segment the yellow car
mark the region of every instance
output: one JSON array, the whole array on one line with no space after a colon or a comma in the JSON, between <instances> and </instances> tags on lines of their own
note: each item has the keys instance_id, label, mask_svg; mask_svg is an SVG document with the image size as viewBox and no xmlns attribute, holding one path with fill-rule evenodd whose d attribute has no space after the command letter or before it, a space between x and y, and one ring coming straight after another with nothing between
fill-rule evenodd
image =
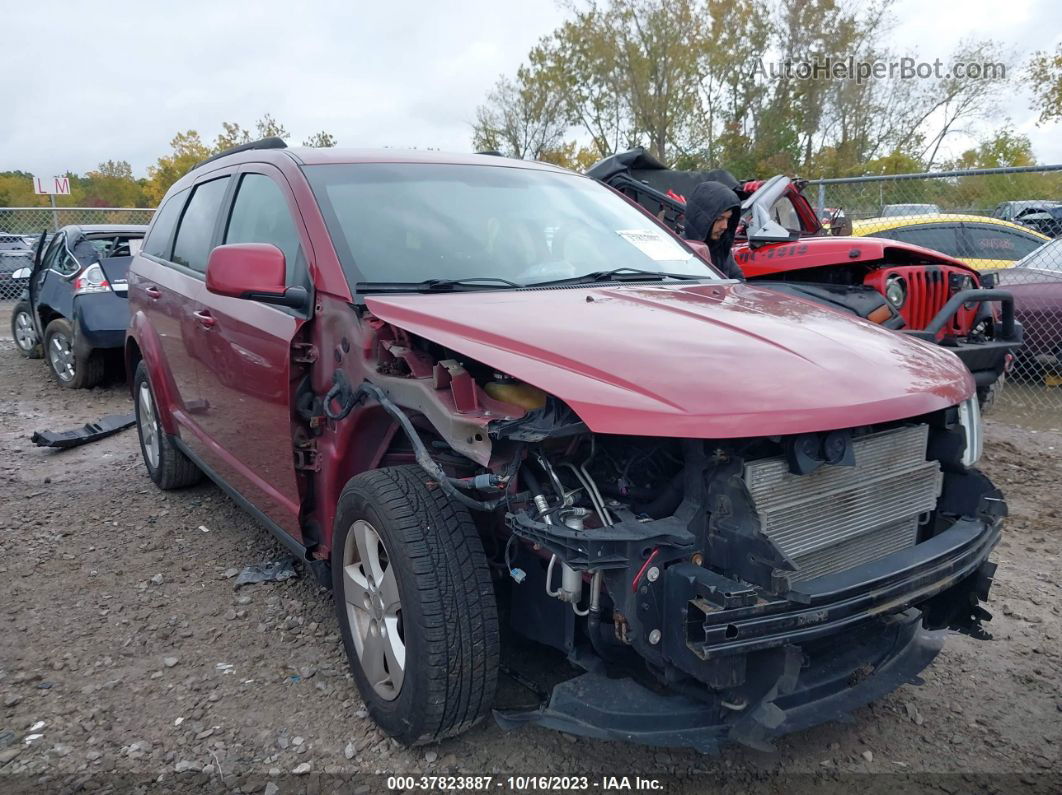
<instances>
[{"instance_id":1,"label":"yellow car","mask_svg":"<svg viewBox=\"0 0 1062 795\"><path fill-rule=\"evenodd\" d=\"M1021 225L995 218L975 215L942 213L941 214L870 218L853 222L852 235L857 236L868 236L891 239L932 249L960 260L977 270L993 270L1009 267L1052 238Z\"/></svg>"}]
</instances>

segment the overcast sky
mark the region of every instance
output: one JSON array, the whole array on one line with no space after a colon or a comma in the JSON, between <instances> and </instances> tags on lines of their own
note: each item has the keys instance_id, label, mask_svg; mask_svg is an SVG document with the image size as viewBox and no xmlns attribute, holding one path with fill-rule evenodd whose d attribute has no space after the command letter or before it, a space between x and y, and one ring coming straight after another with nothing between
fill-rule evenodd
<instances>
[{"instance_id":1,"label":"overcast sky","mask_svg":"<svg viewBox=\"0 0 1062 795\"><path fill-rule=\"evenodd\" d=\"M21 169L40 175L88 171L106 159L127 159L138 176L162 153L177 130L196 129L209 141L226 120L249 126L267 111L286 125L296 143L319 129L328 130L345 146L429 147L467 152L475 109L500 73L512 74L536 40L561 23L565 12L552 0L467 0L354 3L305 0L301 3L184 0L180 3L0 0L3 33L0 55L0 170ZM895 51L924 59L945 58L962 37L1000 39L1023 61L1033 49L1052 49L1062 35L1062 5L1055 0L1001 3L997 0L901 0L895 9L898 23L890 37ZM1029 134L1040 162L1062 162L1060 126L1036 128L1026 95L1017 91L1000 110L1019 131ZM964 149L970 140L953 142L952 150Z\"/></svg>"}]
</instances>

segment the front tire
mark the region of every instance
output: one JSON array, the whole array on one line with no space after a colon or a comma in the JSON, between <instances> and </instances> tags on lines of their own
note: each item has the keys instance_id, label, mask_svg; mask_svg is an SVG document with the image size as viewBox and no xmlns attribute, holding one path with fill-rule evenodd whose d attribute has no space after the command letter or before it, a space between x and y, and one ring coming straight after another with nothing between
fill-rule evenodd
<instances>
[{"instance_id":1,"label":"front tire","mask_svg":"<svg viewBox=\"0 0 1062 795\"><path fill-rule=\"evenodd\" d=\"M38 359L42 357L42 347L33 323L32 309L28 301L19 301L13 308L11 323L12 337L20 354L24 357L30 359Z\"/></svg>"},{"instance_id":2,"label":"front tire","mask_svg":"<svg viewBox=\"0 0 1062 795\"><path fill-rule=\"evenodd\" d=\"M64 318L56 318L49 323L45 330L44 349L49 366L53 376L59 385L71 389L90 388L96 386L104 377L104 362L97 352L79 354L75 352L73 326Z\"/></svg>"},{"instance_id":3,"label":"front tire","mask_svg":"<svg viewBox=\"0 0 1062 795\"><path fill-rule=\"evenodd\" d=\"M332 547L333 593L342 636L355 681L370 714L383 730L407 746L435 741L464 732L484 717L494 701L499 655L497 608L487 561L477 530L467 509L449 498L418 465L366 471L350 480L339 498Z\"/></svg>"},{"instance_id":4,"label":"front tire","mask_svg":"<svg viewBox=\"0 0 1062 795\"><path fill-rule=\"evenodd\" d=\"M137 366L134 378L133 393L137 429L144 463L150 477L160 489L169 490L191 485L201 480L202 474L198 468L173 442L159 422L157 406L148 376L147 367L142 360Z\"/></svg>"}]
</instances>

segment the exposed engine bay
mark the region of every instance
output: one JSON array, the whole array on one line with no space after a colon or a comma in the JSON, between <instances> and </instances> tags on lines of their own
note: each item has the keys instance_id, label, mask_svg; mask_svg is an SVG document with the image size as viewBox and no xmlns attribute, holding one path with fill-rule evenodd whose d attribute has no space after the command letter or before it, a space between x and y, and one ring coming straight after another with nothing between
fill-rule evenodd
<instances>
[{"instance_id":1,"label":"exposed engine bay","mask_svg":"<svg viewBox=\"0 0 1062 795\"><path fill-rule=\"evenodd\" d=\"M729 737L755 746L809 718L799 712L828 695L833 710L845 711L916 677L939 649L940 639L927 631L951 626L979 637L994 566L987 561L1007 506L991 482L973 467L980 445L976 398L943 411L891 423L785 436L711 440L596 434L556 396L370 317L377 330L376 377L356 387L339 372L324 405L329 418L341 418L361 401L376 400L400 428L380 465L417 462L456 500L472 509L495 573L496 590L514 631L563 653L583 674L554 687L553 694L531 709L499 714L502 723L537 722L580 733L709 748ZM564 688L607 688L618 674L639 683L639 715L655 727L650 738L624 725L624 715L582 715L589 697ZM674 702L659 702L659 687L696 705L698 729L673 723Z\"/></svg>"}]
</instances>

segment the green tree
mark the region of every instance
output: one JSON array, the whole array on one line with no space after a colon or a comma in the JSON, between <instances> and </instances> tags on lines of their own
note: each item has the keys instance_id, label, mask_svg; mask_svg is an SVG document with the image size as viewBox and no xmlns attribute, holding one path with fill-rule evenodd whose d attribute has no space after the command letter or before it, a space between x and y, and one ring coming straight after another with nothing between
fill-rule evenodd
<instances>
[{"instance_id":1,"label":"green tree","mask_svg":"<svg viewBox=\"0 0 1062 795\"><path fill-rule=\"evenodd\" d=\"M1027 76L1033 96L1032 109L1040 111L1039 124L1062 120L1062 43L1060 43L1053 54L1040 51L1034 54L1026 68Z\"/></svg>"},{"instance_id":2,"label":"green tree","mask_svg":"<svg viewBox=\"0 0 1062 795\"><path fill-rule=\"evenodd\" d=\"M544 152L555 149L561 144L566 127L559 103L536 82L532 69L522 68L518 73L516 81L502 77L488 96L487 103L478 107L473 128L473 147L478 151L498 151L508 156L524 159L540 159Z\"/></svg>"},{"instance_id":3,"label":"green tree","mask_svg":"<svg viewBox=\"0 0 1062 795\"><path fill-rule=\"evenodd\" d=\"M289 137L289 133L283 125L267 113L256 122L256 128L259 139L270 137L277 137L285 139Z\"/></svg>"},{"instance_id":4,"label":"green tree","mask_svg":"<svg viewBox=\"0 0 1062 795\"><path fill-rule=\"evenodd\" d=\"M216 137L214 147L215 151L220 151L251 142L252 139L249 131L241 127L238 123L222 122L223 132Z\"/></svg>"},{"instance_id":5,"label":"green tree","mask_svg":"<svg viewBox=\"0 0 1062 795\"><path fill-rule=\"evenodd\" d=\"M143 189L134 177L129 163L125 161L115 161L109 160L98 166L96 170L88 172L80 182L84 195L83 206L116 207L128 207L143 206L145 197Z\"/></svg>"},{"instance_id":6,"label":"green tree","mask_svg":"<svg viewBox=\"0 0 1062 795\"><path fill-rule=\"evenodd\" d=\"M160 157L154 166L148 166L148 182L145 189L148 199L153 205L157 205L161 200L170 186L200 161L208 157L215 151L203 143L198 132L193 129L178 133L171 141L171 153Z\"/></svg>"},{"instance_id":7,"label":"green tree","mask_svg":"<svg viewBox=\"0 0 1062 795\"><path fill-rule=\"evenodd\" d=\"M324 131L320 131L305 139L302 143L303 146L318 148L329 148L337 146L337 139L329 133Z\"/></svg>"}]
</instances>

